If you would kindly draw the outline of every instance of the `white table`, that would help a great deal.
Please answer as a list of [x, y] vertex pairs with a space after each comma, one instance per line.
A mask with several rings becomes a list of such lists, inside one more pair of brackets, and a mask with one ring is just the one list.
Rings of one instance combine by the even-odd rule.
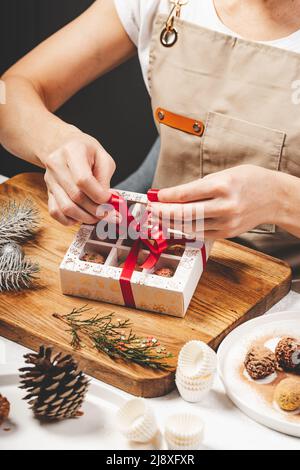
[[[200, 412], [206, 424], [205, 444], [205, 448], [212, 449], [224, 449], [229, 450], [248, 449], [252, 450], [261, 449], [269, 449], [292, 450], [300, 449], [300, 440], [289, 436], [284, 435], [268, 429], [256, 423], [239, 411], [226, 396], [222, 385], [219, 379], [217, 379], [213, 390], [203, 403], [195, 405], [188, 405], [181, 399], [176, 390], [164, 398], [151, 399], [150, 402], [157, 414], [162, 418], [183, 408], [192, 407]], [[19, 345], [2, 338], [0, 338], [0, 374], [1, 372], [1, 364], [14, 364], [22, 362], [22, 356], [27, 350]], [[281, 301], [268, 312], [268, 314], [282, 310], [300, 310], [300, 295], [292, 291]], [[116, 438], [111, 443], [111, 449], [120, 449], [120, 444]], [[120, 392], [125, 397], [129, 397], [126, 393]], [[0, 383], [0, 393], [1, 391], [1, 381]], [[134, 445], [130, 448], [135, 449]]]
[[[213, 390], [204, 402], [198, 405], [189, 405], [200, 412], [205, 422], [206, 426], [205, 448], [212, 449], [222, 449], [231, 450], [248, 449], [252, 450], [261, 449], [296, 450], [300, 450], [300, 440], [289, 436], [284, 435], [268, 429], [256, 423], [240, 412], [226, 396], [222, 383], [218, 378], [214, 386]], [[1, 372], [1, 364], [13, 364], [22, 362], [22, 356], [29, 350], [17, 344], [0, 337], [0, 374]], [[166, 397], [149, 400], [159, 416], [166, 416], [173, 412], [177, 411], [186, 405], [175, 390]], [[300, 294], [292, 291], [288, 295], [272, 308], [267, 314], [271, 314], [283, 310], [300, 310]], [[111, 442], [111, 448], [120, 449], [118, 442]], [[0, 183], [6, 179], [0, 175]], [[299, 290], [299, 284], [295, 284], [294, 288]], [[0, 394], [1, 392], [1, 375], [0, 377]], [[124, 397], [129, 396], [124, 393]]]

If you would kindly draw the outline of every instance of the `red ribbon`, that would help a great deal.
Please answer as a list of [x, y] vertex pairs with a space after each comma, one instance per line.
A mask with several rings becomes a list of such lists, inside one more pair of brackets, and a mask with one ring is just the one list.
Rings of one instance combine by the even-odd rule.
[[[166, 240], [161, 229], [156, 232], [154, 239], [150, 240], [141, 236], [141, 229], [143, 224], [147, 219], [149, 214], [146, 210], [140, 222], [136, 221], [134, 217], [128, 210], [127, 201], [118, 194], [113, 194], [109, 202], [121, 216], [121, 221], [118, 226], [118, 232], [120, 236], [126, 234], [127, 228], [130, 224], [140, 235], [133, 245], [125, 262], [120, 278], [120, 284], [125, 305], [132, 308], [136, 308], [131, 283], [131, 279], [137, 263], [140, 250], [145, 246], [149, 251], [149, 255], [145, 261], [140, 267], [143, 269], [152, 269], [157, 263], [162, 253], [173, 244], [179, 244], [186, 245], [186, 239], [176, 240]], [[159, 190], [152, 189], [147, 192], [148, 201], [152, 202], [159, 202], [158, 197]], [[203, 265], [203, 269], [205, 268], [207, 259], [205, 244], [203, 244], [201, 250]]]

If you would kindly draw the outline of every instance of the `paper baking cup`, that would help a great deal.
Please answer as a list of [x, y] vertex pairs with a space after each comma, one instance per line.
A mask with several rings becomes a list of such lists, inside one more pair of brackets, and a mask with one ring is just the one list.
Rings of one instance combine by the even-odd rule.
[[197, 450], [200, 446], [203, 440], [204, 434], [204, 423], [198, 414], [184, 413], [180, 413], [172, 415], [168, 418], [165, 427], [165, 437], [169, 450]]
[[212, 373], [208, 375], [200, 377], [194, 378], [187, 377], [187, 376], [183, 374], [181, 368], [177, 367], [176, 374], [176, 378], [185, 384], [185, 385], [195, 387], [202, 386], [213, 379], [216, 373]]
[[217, 363], [217, 357], [215, 352], [208, 346], [203, 342], [194, 340], [187, 343], [181, 350], [178, 359], [178, 367], [181, 371], [181, 375], [187, 378], [191, 378], [195, 379], [208, 376], [212, 374], [216, 371]]
[[180, 370], [177, 370], [176, 377], [175, 382], [176, 380], [176, 385], [181, 396], [185, 401], [192, 403], [197, 403], [203, 400], [211, 389], [213, 385], [214, 379], [214, 373], [207, 378], [199, 379], [194, 382], [190, 380], [186, 383], [185, 378], [180, 376]]
[[180, 374], [180, 370], [177, 370], [176, 375], [176, 383], [178, 383], [184, 386], [189, 389], [196, 390], [202, 390], [207, 389], [212, 387], [214, 381], [215, 375], [216, 374], [211, 374], [211, 375], [204, 378], [199, 379], [195, 380], [194, 381], [190, 379], [186, 380], [186, 378]]
[[120, 431], [127, 439], [135, 442], [146, 443], [152, 440], [158, 430], [156, 420], [153, 411], [144, 399], [140, 398], [136, 398], [128, 401], [120, 408], [117, 414], [117, 424]]

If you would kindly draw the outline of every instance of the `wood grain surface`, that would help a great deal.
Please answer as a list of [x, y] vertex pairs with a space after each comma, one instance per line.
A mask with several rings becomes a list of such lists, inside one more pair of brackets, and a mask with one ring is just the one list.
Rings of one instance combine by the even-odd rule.
[[[36, 288], [18, 293], [0, 293], [0, 335], [37, 351], [40, 344], [52, 345], [63, 351], [72, 352], [79, 361], [81, 366], [88, 374], [137, 396], [152, 397], [165, 395], [174, 388], [174, 370], [179, 350], [188, 340], [195, 339], [204, 341], [216, 349], [224, 337], [234, 328], [245, 321], [262, 314], [290, 291], [291, 270], [285, 263], [228, 241], [216, 241], [207, 269], [198, 286], [185, 319], [160, 315], [102, 303], [64, 296], [61, 292], [59, 282], [59, 265], [78, 228], [65, 228], [50, 218], [47, 211], [47, 196], [42, 174], [22, 174], [0, 185], [0, 204], [11, 198], [22, 200], [27, 197], [35, 201], [41, 213], [42, 221], [40, 230], [34, 239], [26, 243], [25, 250], [27, 255], [40, 263], [41, 269], [39, 282]], [[132, 322], [136, 333], [143, 336], [156, 336], [174, 355], [171, 371], [156, 371], [119, 360], [115, 361], [91, 348], [87, 347], [75, 352], [71, 350], [69, 333], [61, 322], [53, 317], [54, 312], [64, 314], [87, 303], [99, 313], [116, 312], [119, 319], [129, 318]]]

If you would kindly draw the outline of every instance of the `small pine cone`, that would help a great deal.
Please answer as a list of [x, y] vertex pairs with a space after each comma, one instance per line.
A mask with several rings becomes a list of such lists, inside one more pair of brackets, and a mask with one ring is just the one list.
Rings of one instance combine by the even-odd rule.
[[10, 404], [8, 400], [0, 394], [0, 425], [2, 425], [4, 421], [8, 418], [10, 410]]
[[82, 371], [78, 371], [78, 365], [71, 355], [53, 354], [53, 348], [41, 346], [38, 353], [31, 353], [24, 356], [26, 364], [30, 364], [34, 367], [27, 367], [20, 369], [21, 389], [26, 389], [28, 393], [24, 399], [27, 400], [36, 418], [43, 420], [59, 420], [76, 417], [80, 416], [80, 408], [83, 402], [88, 387], [89, 381]]

